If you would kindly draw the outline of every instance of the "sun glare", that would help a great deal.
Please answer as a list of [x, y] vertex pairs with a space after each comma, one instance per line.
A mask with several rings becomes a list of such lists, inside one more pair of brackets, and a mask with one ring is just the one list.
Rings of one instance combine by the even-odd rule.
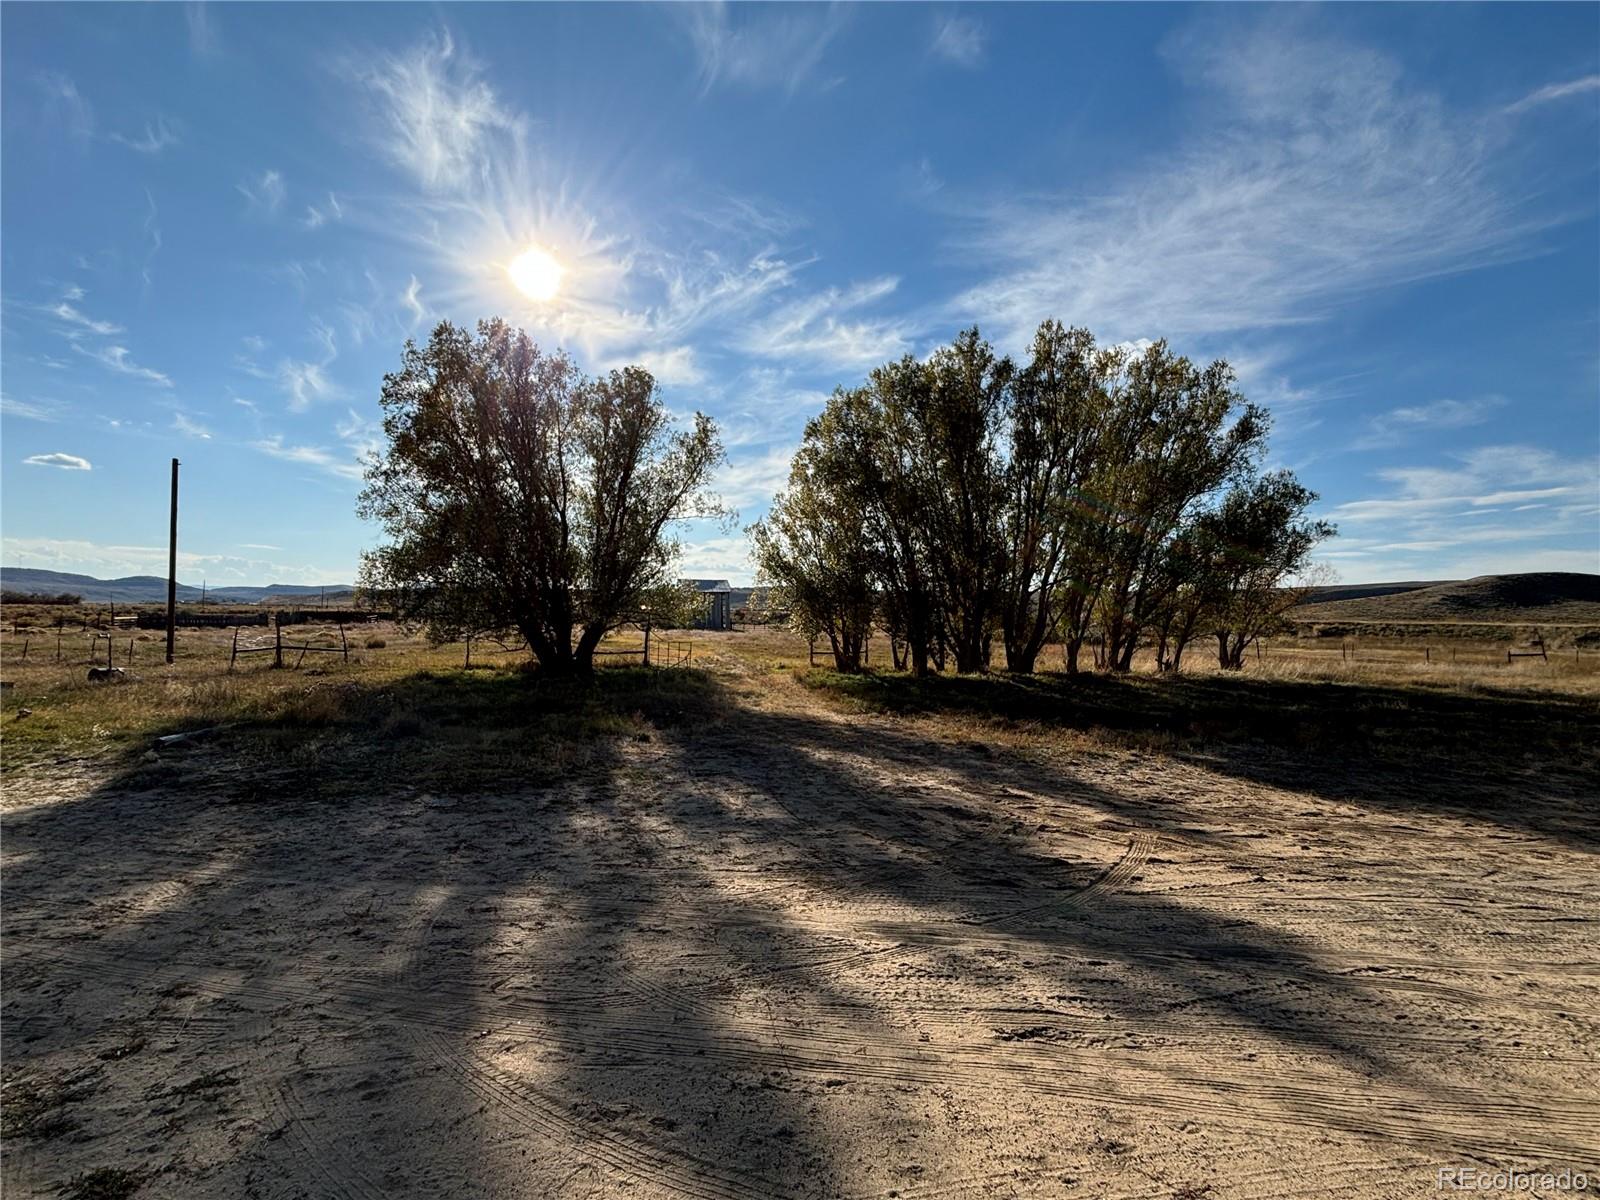
[[548, 301], [554, 298], [560, 287], [565, 270], [550, 253], [538, 246], [531, 246], [512, 261], [507, 268], [509, 276], [518, 289], [531, 299], [538, 301]]

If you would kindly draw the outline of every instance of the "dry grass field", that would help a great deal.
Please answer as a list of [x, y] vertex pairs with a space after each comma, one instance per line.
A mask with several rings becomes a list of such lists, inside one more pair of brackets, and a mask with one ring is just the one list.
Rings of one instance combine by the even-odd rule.
[[807, 666], [807, 646], [784, 632], [696, 633], [687, 669], [607, 668], [589, 685], [538, 680], [494, 648], [430, 647], [392, 627], [359, 631], [354, 652], [275, 672], [259, 657], [230, 675], [225, 631], [184, 632], [177, 666], [162, 666], [158, 638], [136, 643], [131, 683], [89, 685], [86, 633], [59, 664], [37, 647], [24, 662], [4, 631], [4, 1186], [7, 1196], [496, 1197], [1400, 1197], [1436, 1195], [1440, 1168], [1600, 1173], [1600, 825], [1600, 654], [1505, 662], [1503, 644], [1455, 640], [1455, 660], [1420, 642], [1273, 643], [1239, 675], [1212, 671], [1199, 646], [1182, 677], [845, 677]]

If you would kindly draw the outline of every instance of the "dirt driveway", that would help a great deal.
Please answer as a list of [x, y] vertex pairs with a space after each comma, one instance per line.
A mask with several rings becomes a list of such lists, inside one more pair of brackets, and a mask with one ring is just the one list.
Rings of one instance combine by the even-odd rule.
[[622, 739], [605, 759], [550, 787], [451, 797], [387, 787], [355, 804], [242, 788], [225, 740], [172, 753], [182, 783], [138, 790], [128, 778], [62, 771], [8, 781], [5, 819], [4, 1002], [8, 1197], [101, 1185], [165, 1196], [1142, 1197], [1436, 1196], [1439, 1168], [1582, 1170], [1600, 1181], [1600, 902], [1592, 800], [1525, 776], [1525, 793], [1487, 815], [1454, 802], [1472, 779], [1286, 763], [1273, 784], [1224, 762], [1068, 746], [1019, 754], [901, 720], [835, 712], [788, 678], [751, 688], [732, 675], [728, 715]]

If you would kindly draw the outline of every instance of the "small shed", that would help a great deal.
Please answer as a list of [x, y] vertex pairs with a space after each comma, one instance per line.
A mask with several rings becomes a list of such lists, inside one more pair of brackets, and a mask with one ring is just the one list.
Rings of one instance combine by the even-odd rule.
[[732, 588], [726, 579], [687, 579], [682, 582], [700, 594], [703, 605], [691, 624], [693, 628], [720, 630], [731, 630], [733, 626], [731, 595]]

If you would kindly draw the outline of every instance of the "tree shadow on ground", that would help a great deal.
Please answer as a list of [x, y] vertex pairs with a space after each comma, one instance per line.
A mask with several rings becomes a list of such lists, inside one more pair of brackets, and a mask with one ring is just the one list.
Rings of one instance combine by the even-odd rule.
[[814, 671], [802, 679], [813, 688], [869, 710], [897, 714], [951, 715], [1045, 730], [1110, 731], [1130, 746], [1159, 749], [1247, 781], [1286, 786], [1384, 811], [1453, 812], [1586, 848], [1600, 845], [1600, 702], [1577, 695], [1484, 688], [1442, 688], [1308, 680], [1263, 679], [1240, 675], [1114, 676], [1091, 674], [935, 676], [920, 680], [898, 673], [850, 675]]
[[[627, 1180], [706, 1196], [844, 1195], [849, 1164], [879, 1153], [828, 1102], [840, 1079], [866, 1088], [936, 1079], [922, 1047], [883, 1053], [867, 1072], [848, 1049], [893, 1043], [879, 1007], [793, 917], [790, 887], [899, 914], [855, 933], [883, 962], [932, 955], [954, 970], [979, 970], [975, 931], [1009, 954], [1035, 957], [1039, 985], [1067, 994], [1095, 972], [1098, 1001], [1113, 1013], [1149, 1013], [1153, 993], [1368, 1078], [1397, 1080], [1405, 1073], [1366, 1032], [1391, 1020], [1390, 1003], [1286, 932], [1170, 896], [1104, 887], [1089, 911], [1056, 909], [1105, 875], [1105, 861], [1068, 861], [982, 819], [982, 797], [1002, 785], [1051, 790], [1067, 803], [1136, 826], [1150, 812], [1090, 780], [973, 752], [930, 759], [929, 741], [910, 729], [855, 729], [824, 714], [745, 707], [714, 675], [616, 670], [583, 685], [506, 672], [420, 674], [387, 688], [318, 681], [274, 718], [133, 755], [83, 799], [25, 809], [7, 816], [5, 1020], [11, 1069], [47, 1075], [77, 1141], [31, 1141], [10, 1167], [52, 1179], [125, 1158], [166, 1172], [162, 1193], [548, 1194]], [[898, 779], [935, 767], [977, 798], [941, 808]], [[784, 1022], [785, 997], [834, 1019], [832, 1052]], [[1070, 1097], [1053, 1075], [999, 1063], [989, 1081]], [[959, 680], [938, 698], [995, 696]], [[887, 767], [887, 779], [857, 769], [865, 756]], [[1106, 689], [1098, 713], [1132, 702]]]

